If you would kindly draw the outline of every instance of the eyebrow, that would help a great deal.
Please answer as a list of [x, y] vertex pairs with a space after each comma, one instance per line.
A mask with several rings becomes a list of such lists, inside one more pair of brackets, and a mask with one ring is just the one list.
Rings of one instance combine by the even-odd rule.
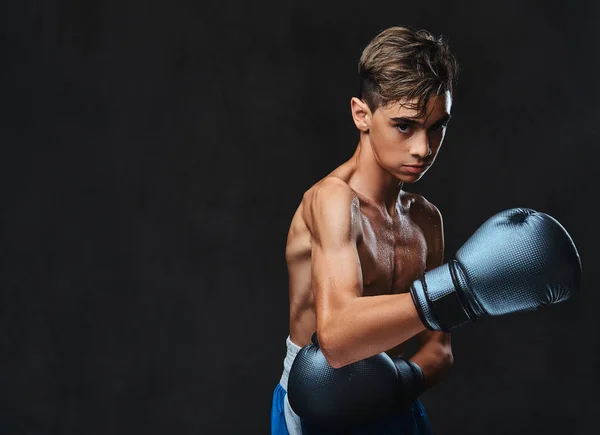
[[[403, 123], [415, 125], [422, 125], [422, 122], [419, 121], [420, 117], [392, 117], [391, 120], [397, 123]], [[451, 114], [446, 114], [438, 120], [432, 127], [438, 126], [445, 123], [449, 122], [451, 118]]]

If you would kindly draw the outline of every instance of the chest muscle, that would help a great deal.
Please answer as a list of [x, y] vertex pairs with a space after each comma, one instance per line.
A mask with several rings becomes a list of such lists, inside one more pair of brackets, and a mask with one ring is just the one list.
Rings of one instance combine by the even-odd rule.
[[358, 249], [363, 278], [363, 292], [364, 296], [402, 292], [407, 291], [409, 286], [425, 269], [427, 254], [427, 246], [422, 230], [407, 217], [400, 217], [387, 224], [370, 220], [363, 221], [363, 237]]

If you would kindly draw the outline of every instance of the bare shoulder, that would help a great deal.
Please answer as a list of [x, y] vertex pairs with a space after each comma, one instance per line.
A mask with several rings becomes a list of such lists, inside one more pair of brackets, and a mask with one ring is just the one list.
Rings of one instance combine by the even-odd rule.
[[423, 196], [415, 193], [404, 193], [410, 203], [410, 212], [412, 217], [420, 221], [427, 222], [431, 224], [441, 224], [442, 220], [442, 216], [441, 213], [437, 207]]
[[314, 202], [319, 202], [325, 200], [335, 199], [344, 200], [353, 199], [356, 195], [352, 188], [343, 180], [334, 176], [328, 176], [321, 180], [310, 188], [304, 195], [303, 202], [310, 205]]
[[352, 218], [353, 211], [358, 209], [359, 203], [357, 193], [343, 180], [334, 176], [328, 176], [317, 183], [308, 190], [303, 196], [302, 205], [304, 219], [312, 233], [316, 228], [318, 222], [328, 221], [332, 223], [343, 220], [349, 223]]
[[420, 194], [409, 193], [407, 198], [410, 203], [410, 214], [412, 219], [421, 229], [424, 235], [427, 245], [428, 250], [427, 261], [427, 270], [439, 265], [443, 261], [444, 251], [444, 232], [442, 215], [437, 207]]

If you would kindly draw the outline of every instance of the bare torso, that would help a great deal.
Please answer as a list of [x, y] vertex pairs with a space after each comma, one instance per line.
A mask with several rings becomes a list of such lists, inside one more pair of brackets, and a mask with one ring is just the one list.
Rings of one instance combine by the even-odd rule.
[[[418, 195], [401, 191], [392, 214], [382, 206], [373, 203], [355, 191], [359, 203], [360, 215], [359, 220], [360, 232], [357, 242], [357, 248], [363, 280], [363, 296], [371, 296], [407, 292], [410, 284], [428, 268], [428, 262], [434, 241], [442, 232], [431, 218], [431, 213], [424, 198]], [[288, 236], [286, 251], [289, 279], [290, 317], [290, 339], [300, 347], [309, 343], [312, 334], [316, 329], [316, 317], [312, 287], [311, 264], [311, 238], [309, 217], [305, 210], [305, 205], [310, 203], [312, 193], [319, 183], [305, 193], [305, 195], [292, 220]], [[346, 165], [342, 165], [328, 176], [336, 177], [348, 183], [353, 171]], [[395, 354], [401, 351], [399, 347], [387, 352]]]

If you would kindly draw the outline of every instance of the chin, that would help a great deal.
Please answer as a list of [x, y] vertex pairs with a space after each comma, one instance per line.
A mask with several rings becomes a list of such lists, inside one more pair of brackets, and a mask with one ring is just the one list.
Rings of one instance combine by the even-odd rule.
[[393, 174], [395, 178], [404, 183], [408, 183], [408, 184], [417, 182], [418, 181], [422, 178], [425, 173], [426, 172], [419, 174], [413, 174], [397, 173]]

